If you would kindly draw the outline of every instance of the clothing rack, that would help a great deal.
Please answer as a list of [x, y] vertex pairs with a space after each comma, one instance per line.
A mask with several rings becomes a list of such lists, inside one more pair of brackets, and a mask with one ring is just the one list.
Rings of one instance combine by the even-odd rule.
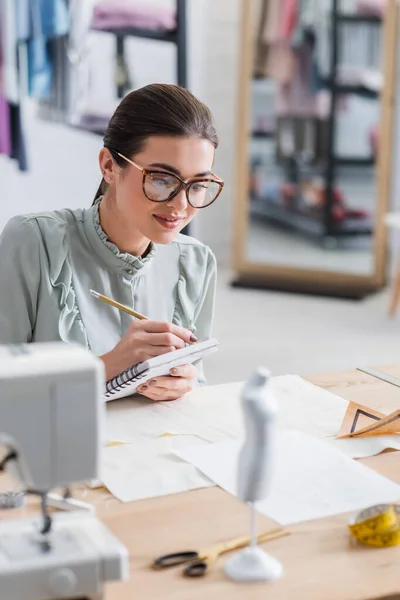
[[[359, 227], [336, 228], [332, 220], [332, 210], [334, 194], [334, 188], [338, 166], [345, 166], [372, 167], [374, 163], [374, 158], [346, 157], [337, 156], [335, 152], [336, 113], [339, 96], [343, 94], [359, 94], [365, 92], [359, 85], [344, 85], [337, 82], [337, 74], [339, 59], [339, 45], [340, 25], [345, 24], [355, 25], [364, 24], [374, 27], [381, 26], [382, 21], [380, 17], [372, 15], [344, 14], [339, 11], [339, 0], [332, 0], [332, 23], [330, 72], [327, 83], [331, 94], [331, 100], [328, 121], [328, 140], [327, 165], [325, 177], [326, 185], [326, 195], [324, 221], [325, 235], [328, 239], [332, 237], [354, 235], [372, 235], [372, 230], [371, 226]], [[379, 94], [371, 91], [368, 96], [378, 98]]]
[[176, 12], [177, 26], [175, 30], [169, 31], [158, 30], [158, 31], [134, 28], [102, 29], [104, 31], [115, 35], [116, 41], [116, 58], [117, 80], [117, 97], [122, 98], [130, 88], [129, 83], [128, 70], [126, 64], [126, 57], [125, 42], [127, 37], [135, 37], [157, 41], [172, 43], [176, 45], [177, 53], [176, 76], [178, 86], [187, 87], [187, 44], [186, 21], [186, 0], [176, 0]]
[[[362, 86], [344, 84], [338, 80], [341, 26], [345, 25], [351, 27], [361, 24], [374, 28], [382, 26], [382, 18], [377, 16], [340, 12], [339, 7], [339, 0], [332, 0], [331, 11], [330, 61], [329, 69], [324, 82], [331, 95], [331, 102], [327, 118], [292, 116], [278, 118], [275, 131], [263, 131], [251, 130], [250, 135], [252, 140], [260, 139], [271, 140], [272, 145], [276, 136], [276, 162], [283, 167], [285, 183], [292, 184], [294, 190], [291, 197], [284, 199], [281, 191], [271, 188], [266, 195], [251, 189], [251, 215], [256, 218], [265, 219], [318, 240], [326, 248], [336, 247], [339, 238], [354, 236], [372, 236], [374, 223], [370, 214], [359, 215], [360, 211], [350, 211], [349, 215], [339, 221], [335, 217], [335, 203], [341, 195], [336, 186], [339, 167], [373, 168], [374, 156], [338, 156], [335, 146], [338, 101], [341, 95], [350, 94], [360, 94], [377, 100], [379, 93], [373, 90], [368, 90]], [[303, 204], [299, 188], [303, 175], [308, 173], [309, 177], [312, 171], [324, 181], [324, 202], [319, 211], [306, 209]], [[293, 149], [289, 152], [283, 149], [284, 132], [288, 127], [291, 132]], [[311, 126], [313, 143], [309, 140]]]

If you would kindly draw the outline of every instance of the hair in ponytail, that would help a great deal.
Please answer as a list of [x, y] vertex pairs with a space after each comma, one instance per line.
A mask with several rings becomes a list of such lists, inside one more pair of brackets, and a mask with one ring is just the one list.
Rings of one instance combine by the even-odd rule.
[[104, 195], [107, 186], [105, 181], [104, 178], [103, 178], [96, 192], [93, 202], [92, 203], [92, 207], [97, 202], [99, 198], [100, 198]]

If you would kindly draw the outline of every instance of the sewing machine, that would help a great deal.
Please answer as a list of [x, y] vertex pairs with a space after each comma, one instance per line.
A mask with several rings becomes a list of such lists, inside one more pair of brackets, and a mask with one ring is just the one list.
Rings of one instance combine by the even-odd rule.
[[0, 462], [0, 470], [6, 469], [23, 485], [25, 490], [40, 497], [41, 514], [30, 518], [0, 520], [0, 597], [5, 600], [53, 600], [61, 598], [87, 598], [97, 600], [102, 598], [103, 583], [112, 580], [126, 579], [128, 575], [128, 552], [116, 537], [89, 511], [76, 510], [65, 513], [50, 513], [48, 506], [48, 493], [55, 488], [67, 488], [71, 483], [84, 482], [98, 477], [105, 411], [105, 405], [101, 399], [104, 375], [102, 362], [81, 347], [61, 343], [0, 346], [0, 446], [5, 446], [6, 454]]

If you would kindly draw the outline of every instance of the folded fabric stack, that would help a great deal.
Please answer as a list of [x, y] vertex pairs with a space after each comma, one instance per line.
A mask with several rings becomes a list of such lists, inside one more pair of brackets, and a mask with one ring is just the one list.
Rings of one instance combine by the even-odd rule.
[[359, 0], [357, 3], [357, 11], [360, 13], [374, 15], [379, 17], [382, 16], [386, 5], [386, 0]]
[[168, 31], [176, 29], [176, 14], [175, 10], [167, 7], [153, 6], [137, 3], [132, 0], [103, 0], [96, 5], [94, 11], [92, 25], [92, 29], [102, 30], [134, 28], [152, 30], [164, 30]]

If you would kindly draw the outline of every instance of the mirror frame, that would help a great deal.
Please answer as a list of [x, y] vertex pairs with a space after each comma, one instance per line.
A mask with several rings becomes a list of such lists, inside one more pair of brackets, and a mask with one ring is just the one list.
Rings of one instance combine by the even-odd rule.
[[233, 245], [233, 268], [237, 278], [231, 284], [240, 287], [253, 287], [319, 294], [353, 298], [360, 298], [381, 288], [386, 284], [387, 256], [387, 231], [384, 221], [384, 216], [388, 209], [391, 187], [391, 159], [393, 144], [394, 120], [396, 93], [396, 84], [399, 8], [398, 0], [388, 0], [382, 24], [383, 31], [382, 64], [384, 76], [384, 84], [380, 97], [381, 106], [380, 115], [380, 139], [384, 143], [379, 143], [376, 167], [376, 219], [373, 236], [374, 269], [371, 275], [361, 275], [316, 269], [291, 267], [255, 263], [246, 258], [246, 240], [249, 222], [249, 201], [248, 197], [249, 181], [249, 135], [250, 88], [255, 45], [253, 24], [254, 4], [253, 0], [241, 0], [241, 20], [238, 113], [237, 117], [236, 194]]

